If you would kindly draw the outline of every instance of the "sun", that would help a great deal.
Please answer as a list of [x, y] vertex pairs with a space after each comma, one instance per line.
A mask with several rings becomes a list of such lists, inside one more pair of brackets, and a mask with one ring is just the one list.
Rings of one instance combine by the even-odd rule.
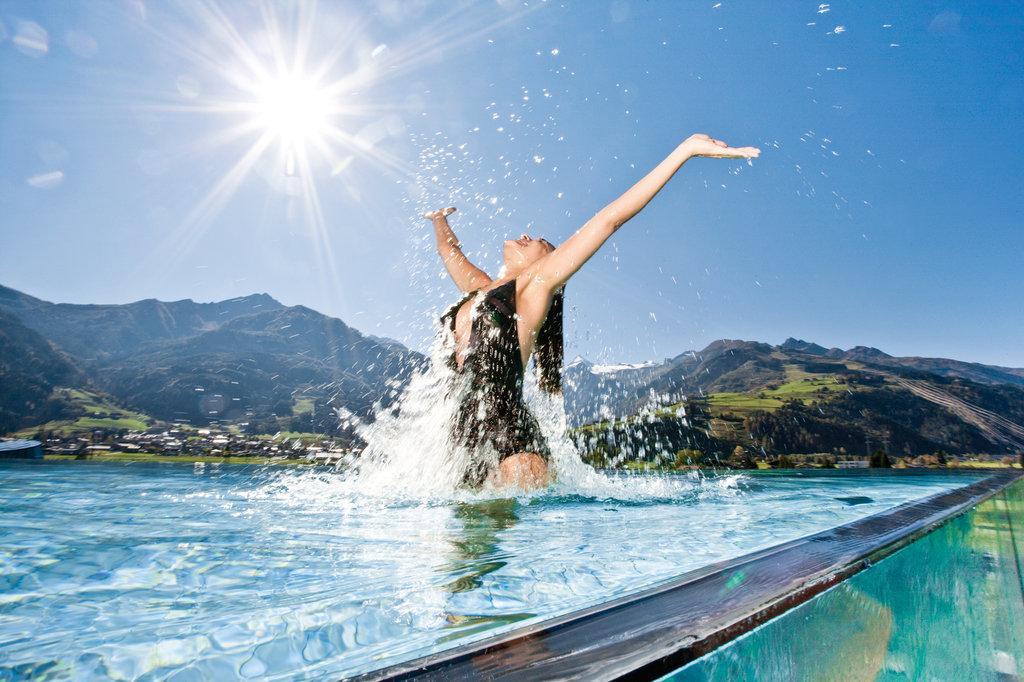
[[460, 22], [440, 21], [423, 27], [401, 43], [368, 47], [366, 26], [372, 22], [369, 15], [338, 16], [337, 3], [324, 3], [329, 9], [321, 9], [319, 0], [250, 0], [242, 4], [217, 0], [196, 0], [157, 36], [187, 61], [189, 70], [175, 81], [177, 89], [145, 107], [158, 112], [199, 114], [204, 117], [197, 130], [209, 125], [209, 132], [185, 144], [185, 153], [230, 153], [229, 163], [167, 237], [167, 247], [153, 251], [182, 258], [253, 176], [263, 179], [288, 212], [288, 221], [302, 222], [315, 239], [320, 272], [330, 274], [332, 287], [338, 282], [320, 188], [343, 189], [353, 201], [359, 202], [357, 163], [373, 168], [375, 172], [415, 180], [420, 171], [382, 143], [400, 135], [409, 106], [384, 98], [383, 84], [415, 71], [426, 63], [424, 55], [451, 54], [458, 45], [469, 45], [496, 29], [544, 6], [536, 2], [527, 10], [501, 11], [497, 21], [489, 4], [479, 2], [479, 10], [461, 13]]
[[333, 101], [328, 89], [313, 78], [297, 72], [289, 72], [263, 78], [254, 85], [253, 126], [263, 131], [279, 141], [286, 150], [293, 152], [312, 143], [319, 143], [331, 129], [338, 111], [337, 103]]

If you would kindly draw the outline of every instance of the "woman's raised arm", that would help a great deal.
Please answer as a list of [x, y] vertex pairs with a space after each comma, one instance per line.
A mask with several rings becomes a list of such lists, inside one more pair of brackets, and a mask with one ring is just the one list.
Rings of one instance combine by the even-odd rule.
[[464, 292], [470, 292], [490, 284], [492, 280], [486, 273], [472, 263], [462, 252], [460, 243], [447, 221], [447, 216], [456, 210], [453, 206], [424, 214], [424, 217], [432, 220], [435, 231], [438, 252], [447, 270], [459, 289]]
[[642, 210], [687, 160], [696, 156], [715, 158], [754, 158], [760, 155], [760, 150], [753, 147], [731, 148], [724, 142], [702, 134], [695, 134], [683, 142], [667, 157], [643, 178], [617, 199], [605, 207], [551, 253], [540, 259], [524, 273], [530, 277], [530, 281], [538, 283], [553, 292], [567, 281], [600, 247], [616, 230]]

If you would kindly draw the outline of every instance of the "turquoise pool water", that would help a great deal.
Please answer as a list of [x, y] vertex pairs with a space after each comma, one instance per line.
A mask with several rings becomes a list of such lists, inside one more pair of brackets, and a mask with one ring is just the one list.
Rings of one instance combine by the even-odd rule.
[[902, 680], [1019, 680], [1024, 673], [1024, 485], [1022, 480], [839, 585], [662, 679], [666, 682], [694, 682], [760, 680], [863, 680], [895, 682]]
[[602, 477], [581, 489], [556, 488], [531, 498], [504, 500], [475, 496], [419, 501], [365, 495], [335, 474], [274, 468], [164, 464], [4, 463], [0, 474], [0, 679], [91, 678], [135, 679], [331, 678], [377, 668], [632, 592], [692, 569], [825, 529], [975, 480], [958, 475], [755, 475]]

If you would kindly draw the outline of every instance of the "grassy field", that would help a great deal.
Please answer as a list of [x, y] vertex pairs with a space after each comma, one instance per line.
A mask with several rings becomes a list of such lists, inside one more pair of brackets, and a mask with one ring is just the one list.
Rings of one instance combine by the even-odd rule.
[[781, 407], [784, 401], [775, 397], [759, 397], [755, 395], [740, 393], [723, 392], [711, 394], [707, 397], [707, 402], [710, 408], [718, 408], [717, 412], [731, 411], [742, 412], [747, 412], [759, 410], [772, 411]]
[[809, 404], [817, 400], [827, 399], [831, 394], [852, 390], [848, 384], [839, 383], [835, 374], [809, 374], [794, 365], [786, 365], [786, 382], [775, 388], [748, 393], [734, 393], [726, 392], [710, 394], [707, 401], [714, 417], [728, 412], [740, 417], [755, 411], [775, 411], [791, 400], [799, 400], [805, 404]]
[[[723, 392], [710, 394], [705, 398], [713, 418], [719, 418], [726, 414], [741, 419], [754, 411], [774, 411], [782, 407], [787, 401], [796, 399], [808, 404], [816, 400], [826, 399], [833, 394], [852, 389], [847, 384], [838, 382], [835, 374], [813, 374], [805, 372], [795, 365], [786, 365], [786, 382], [773, 389], [766, 389], [748, 393]], [[674, 404], [655, 410], [655, 416], [661, 418], [671, 418], [677, 416], [681, 404]], [[581, 426], [577, 430], [582, 432], [606, 430], [609, 425], [607, 421]], [[624, 422], [634, 421], [635, 417], [629, 417]]]
[[40, 426], [33, 426], [14, 433], [16, 437], [31, 438], [39, 429], [49, 430], [61, 435], [89, 432], [96, 429], [112, 429], [145, 430], [157, 422], [147, 415], [117, 406], [97, 394], [79, 389], [56, 388], [51, 397], [65, 401], [73, 407], [82, 410], [85, 414], [73, 420], [61, 420], [48, 422]]
[[292, 410], [293, 415], [307, 414], [314, 412], [314, 399], [309, 397], [300, 397], [296, 399], [295, 404]]

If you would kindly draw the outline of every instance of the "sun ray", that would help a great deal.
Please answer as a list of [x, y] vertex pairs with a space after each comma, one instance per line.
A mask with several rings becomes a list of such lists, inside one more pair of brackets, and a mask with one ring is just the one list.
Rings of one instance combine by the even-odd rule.
[[[259, 175], [269, 184], [267, 215], [280, 206], [301, 212], [301, 221], [311, 236], [319, 272], [325, 284], [338, 291], [340, 280], [320, 185], [337, 181], [341, 174], [353, 181], [352, 163], [367, 164], [376, 171], [424, 186], [433, 192], [445, 191], [424, 181], [419, 169], [388, 149], [385, 141], [402, 133], [405, 106], [373, 99], [374, 88], [479, 41], [480, 37], [538, 10], [543, 2], [505, 12], [489, 4], [454, 10], [426, 24], [421, 24], [412, 36], [382, 52], [367, 48], [371, 12], [357, 12], [331, 24], [331, 31], [323, 30], [327, 18], [315, 0], [283, 4], [256, 0], [245, 9], [215, 0], [197, 0], [186, 8], [184, 24], [138, 20], [158, 40], [192, 65], [209, 90], [193, 96], [195, 101], [173, 101], [163, 92], [163, 102], [136, 107], [141, 111], [224, 119], [224, 125], [177, 146], [175, 157], [192, 160], [216, 150], [226, 150], [249, 137], [253, 140], [181, 222], [154, 256], [162, 262], [183, 258], [209, 228], [248, 177]], [[363, 195], [352, 181], [339, 184], [354, 198], [349, 205], [360, 204]], [[316, 43], [330, 32], [330, 44]]]
[[299, 157], [299, 163], [302, 171], [299, 175], [304, 186], [303, 197], [306, 214], [311, 217], [310, 221], [317, 248], [313, 251], [319, 263], [317, 270], [321, 273], [321, 286], [325, 287], [327, 291], [342, 291], [341, 281], [337, 267], [337, 261], [333, 254], [333, 248], [327, 232], [327, 227], [318, 191], [314, 179], [307, 152], [303, 151]]
[[[520, 8], [495, 21], [483, 23], [476, 22], [474, 18], [465, 16], [465, 10], [452, 11], [421, 28], [417, 37], [395, 48], [382, 68], [369, 64], [361, 65], [359, 69], [326, 86], [330, 90], [340, 92], [363, 86], [370, 76], [376, 75], [373, 82], [379, 84], [406, 74], [410, 70], [421, 68], [426, 64], [438, 59], [504, 26], [521, 20], [528, 15], [544, 8], [544, 4], [540, 3]], [[482, 25], [473, 26], [474, 22]]]
[[140, 264], [140, 271], [151, 272], [154, 266], [158, 268], [174, 264], [187, 254], [204, 229], [217, 215], [223, 207], [230, 199], [272, 142], [272, 136], [264, 133], [191, 211], [175, 230], [170, 233], [161, 245], [152, 252], [151, 259], [158, 259], [157, 263], [147, 262]]

